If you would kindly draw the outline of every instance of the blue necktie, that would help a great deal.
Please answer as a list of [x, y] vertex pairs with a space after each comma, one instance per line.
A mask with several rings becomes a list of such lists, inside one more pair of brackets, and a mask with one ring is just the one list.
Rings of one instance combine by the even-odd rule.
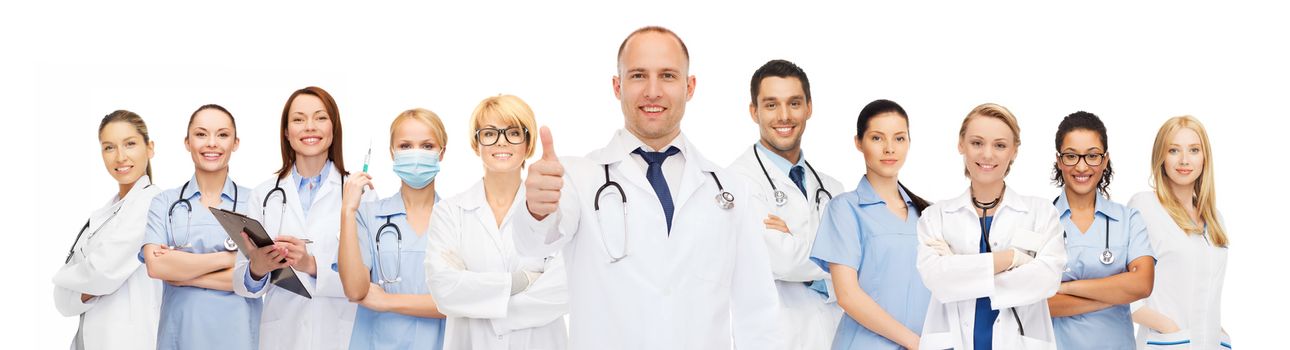
[[669, 236], [673, 216], [674, 206], [667, 183], [661, 168], [662, 164], [667, 158], [680, 152], [678, 148], [674, 147], [670, 147], [662, 152], [649, 152], [639, 148], [632, 152], [639, 155], [648, 163], [646, 176], [654, 190], [662, 206], [667, 222]]
[[790, 169], [789, 176], [790, 178], [801, 192], [806, 197], [806, 191], [804, 185], [804, 170], [802, 166], [795, 166]]

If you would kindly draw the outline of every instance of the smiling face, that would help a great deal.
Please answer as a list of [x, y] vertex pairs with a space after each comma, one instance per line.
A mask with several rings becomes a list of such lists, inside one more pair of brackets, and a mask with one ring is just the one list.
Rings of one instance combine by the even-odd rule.
[[686, 102], [692, 97], [695, 81], [694, 76], [688, 76], [688, 61], [679, 41], [673, 36], [657, 32], [643, 32], [628, 39], [619, 58], [619, 75], [613, 78], [614, 94], [620, 101], [626, 129], [646, 143], [669, 141], [680, 133], [679, 125], [684, 114]]
[[761, 82], [756, 104], [749, 107], [754, 122], [758, 124], [762, 145], [776, 153], [788, 159], [794, 159], [785, 155], [795, 153], [800, 147], [802, 134], [811, 115], [811, 104], [807, 100], [800, 79], [793, 77], [765, 77]]
[[333, 140], [332, 120], [321, 99], [317, 96], [306, 94], [300, 94], [292, 101], [287, 118], [287, 123], [285, 133], [286, 138], [297, 157], [311, 157], [326, 156]]
[[129, 122], [119, 121], [109, 123], [103, 127], [99, 134], [100, 145], [104, 164], [107, 170], [119, 184], [126, 185], [132, 184], [139, 180], [145, 173], [150, 161], [154, 154], [153, 142], [145, 140], [144, 136]]
[[[1079, 195], [1087, 195], [1096, 191], [1104, 173], [1109, 164], [1109, 155], [1106, 153], [1104, 143], [1097, 132], [1086, 129], [1075, 129], [1067, 132], [1063, 139], [1060, 150], [1056, 160], [1061, 171], [1064, 184], [1067, 190]], [[1090, 161], [1098, 165], [1089, 165]], [[1074, 160], [1074, 165], [1067, 164]]]
[[1017, 154], [1016, 136], [1008, 124], [998, 118], [978, 116], [972, 116], [967, 122], [964, 133], [959, 142], [958, 149], [964, 158], [964, 163], [971, 181], [982, 184], [994, 184], [1002, 182]]
[[[523, 130], [523, 127], [514, 123], [502, 121], [500, 117], [487, 117], [483, 120], [478, 136], [481, 142], [476, 153], [480, 156], [487, 171], [502, 173], [518, 172], [527, 157], [529, 139]], [[484, 143], [491, 142], [492, 138], [496, 138], [495, 144], [490, 145]], [[510, 142], [518, 140], [518, 144]]]
[[232, 153], [237, 150], [239, 144], [231, 116], [217, 109], [204, 109], [195, 113], [191, 121], [185, 141], [185, 147], [190, 153], [196, 170], [206, 172], [217, 172], [226, 170]]
[[1180, 187], [1193, 186], [1202, 174], [1205, 164], [1205, 150], [1202, 145], [1201, 136], [1194, 130], [1186, 127], [1178, 129], [1167, 141], [1164, 159], [1164, 168], [1167, 178], [1176, 186]]
[[856, 138], [856, 147], [864, 154], [867, 174], [887, 178], [896, 178], [905, 160], [910, 145], [909, 140], [909, 133], [907, 120], [898, 113], [888, 112], [879, 114], [869, 119], [865, 134]]

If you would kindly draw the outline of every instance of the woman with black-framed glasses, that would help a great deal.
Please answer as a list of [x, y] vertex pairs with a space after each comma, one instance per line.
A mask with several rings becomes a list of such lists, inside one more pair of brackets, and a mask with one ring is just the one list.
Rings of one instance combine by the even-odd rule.
[[1064, 349], [1130, 349], [1134, 347], [1134, 336], [1129, 304], [1148, 296], [1152, 291], [1155, 259], [1148, 240], [1145, 221], [1138, 211], [1110, 200], [1108, 189], [1113, 173], [1108, 151], [1107, 129], [1098, 116], [1082, 111], [1067, 115], [1059, 125], [1055, 138], [1056, 158], [1054, 164], [1052, 181], [1064, 190], [1054, 201], [1062, 227], [1068, 259], [1057, 294], [1048, 299], [1058, 346]]
[[445, 349], [562, 349], [566, 347], [566, 332], [563, 317], [567, 312], [567, 293], [563, 261], [558, 255], [541, 258], [521, 258], [514, 247], [511, 217], [518, 211], [526, 211], [521, 173], [525, 160], [534, 153], [535, 145], [528, 131], [536, 126], [533, 113], [526, 103], [512, 95], [500, 95], [484, 99], [472, 113], [473, 148], [483, 161], [485, 176], [469, 189], [442, 203], [434, 210], [430, 233], [429, 252], [426, 256], [427, 282], [441, 312], [449, 317]]

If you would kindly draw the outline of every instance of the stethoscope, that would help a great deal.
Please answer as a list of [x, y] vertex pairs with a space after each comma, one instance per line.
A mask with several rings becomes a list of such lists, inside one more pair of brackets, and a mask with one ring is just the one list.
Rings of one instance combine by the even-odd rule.
[[[986, 229], [986, 219], [989, 210], [995, 208], [1001, 203], [1004, 191], [1006, 191], [1006, 183], [1004, 189], [1000, 191], [1000, 196], [990, 202], [981, 202], [976, 199], [975, 195], [971, 195], [971, 199], [975, 208], [982, 209], [982, 213], [979, 219], [982, 230], [983, 239], [986, 243], [984, 246], [987, 253], [992, 253], [989, 237], [990, 231]], [[1015, 307], [1009, 307], [1018, 326], [1020, 335], [1024, 337], [1024, 327], [1021, 321], [1018, 313]], [[968, 193], [973, 193], [970, 188]], [[996, 225], [991, 225], [991, 229]]]
[[[597, 213], [600, 213], [600, 200], [606, 189], [613, 188], [618, 192], [623, 209], [621, 214], [622, 216], [622, 226], [623, 247], [621, 255], [615, 255], [610, 249], [607, 240], [602, 238], [602, 244], [606, 252], [610, 257], [610, 263], [614, 263], [618, 262], [627, 256], [626, 221], [627, 223], [627, 202], [624, 191], [621, 185], [611, 179], [609, 175], [609, 164], [603, 164], [605, 183], [596, 191], [593, 206]], [[724, 209], [728, 210], [733, 208], [735, 204], [735, 199], [734, 195], [725, 189], [714, 172], [708, 172], [715, 182], [719, 192], [715, 198], [718, 207]], [[602, 235], [604, 228], [602, 224]]]
[[[177, 206], [182, 204], [187, 212], [185, 230], [185, 235], [186, 239], [184, 244], [170, 247], [172, 249], [187, 249], [192, 248], [190, 240], [191, 236], [191, 218], [193, 209], [189, 200], [183, 197], [187, 187], [192, 181], [184, 183], [178, 194], [179, 198], [170, 205], [167, 218], [172, 227], [168, 232], [171, 242], [177, 244], [177, 241], [174, 236], [173, 214]], [[230, 181], [232, 184], [234, 192], [233, 203], [233, 212], [237, 212], [237, 201], [239, 197], [239, 190], [235, 182]], [[224, 245], [225, 250], [229, 251], [233, 251], [237, 250], [237, 246], [231, 237], [225, 240]]]
[[[74, 255], [75, 250], [82, 236], [89, 227], [92, 220], [88, 219], [78, 233], [72, 245], [69, 249], [69, 252], [65, 260], [65, 264], [70, 263], [70, 261]], [[82, 253], [84, 248], [89, 242], [107, 222], [112, 220], [119, 212], [124, 205], [123, 203], [115, 209], [112, 214], [105, 219], [102, 224], [93, 231], [90, 234], [86, 239], [86, 243], [82, 247]], [[152, 183], [144, 186], [144, 189], [152, 186]]]
[[[378, 271], [379, 279], [378, 281], [380, 285], [397, 283], [401, 281], [401, 248], [402, 236], [401, 231], [398, 226], [392, 223], [391, 219], [393, 215], [386, 217], [386, 222], [378, 228], [377, 234], [375, 238], [376, 254], [374, 261]], [[387, 232], [386, 228], [393, 228], [392, 232], [396, 238], [396, 261], [393, 279], [387, 278], [384, 266], [381, 262], [381, 238]]]
[[287, 202], [285, 191], [280, 185], [281, 180], [275, 182], [275, 186], [266, 195], [262, 202], [262, 216], [260, 217], [267, 219], [267, 204], [276, 192], [281, 198], [281, 205], [279, 213], [279, 221], [277, 227], [274, 232], [274, 237], [281, 233], [280, 231], [283, 224]]
[[[1105, 218], [1105, 228], [1104, 249], [1100, 255], [1099, 259], [1102, 264], [1107, 265], [1111, 265], [1115, 259], [1113, 251], [1109, 249], [1109, 235], [1110, 231], [1109, 226], [1110, 221], [1109, 218]], [[1067, 233], [1063, 228], [1063, 240], [1064, 244], [1068, 244], [1067, 237]], [[1060, 197], [1053, 199], [1053, 204], [1056, 205], [1057, 201]]]
[[[776, 205], [780, 207], [784, 206], [787, 202], [787, 196], [785, 192], [777, 188], [774, 181], [772, 180], [761, 159], [759, 153], [754, 147], [753, 152], [758, 163], [773, 191], [774, 200]], [[833, 199], [832, 194], [824, 188], [823, 182], [817, 173], [808, 161], [803, 160], [807, 167], [811, 172], [816, 181], [819, 186], [816, 191], [814, 200], [816, 210], [819, 210], [821, 203], [821, 193], [827, 196], [829, 201]]]

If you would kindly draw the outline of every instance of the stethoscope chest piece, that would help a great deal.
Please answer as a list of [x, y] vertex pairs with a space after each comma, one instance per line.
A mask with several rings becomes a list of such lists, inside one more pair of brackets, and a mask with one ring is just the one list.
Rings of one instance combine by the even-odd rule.
[[722, 190], [716, 197], [715, 199], [719, 207], [723, 209], [732, 209], [735, 204], [734, 202], [735, 198], [733, 194], [728, 191]]
[[775, 204], [780, 207], [784, 206], [787, 202], [787, 197], [786, 193], [781, 190], [776, 189], [773, 193]]
[[236, 244], [232, 239], [233, 238], [229, 238], [225, 240], [224, 245], [225, 250], [230, 251], [234, 251], [238, 248]]
[[1112, 251], [1108, 249], [1102, 251], [1100, 258], [1100, 262], [1105, 265], [1111, 265], [1114, 261], [1114, 255]]

